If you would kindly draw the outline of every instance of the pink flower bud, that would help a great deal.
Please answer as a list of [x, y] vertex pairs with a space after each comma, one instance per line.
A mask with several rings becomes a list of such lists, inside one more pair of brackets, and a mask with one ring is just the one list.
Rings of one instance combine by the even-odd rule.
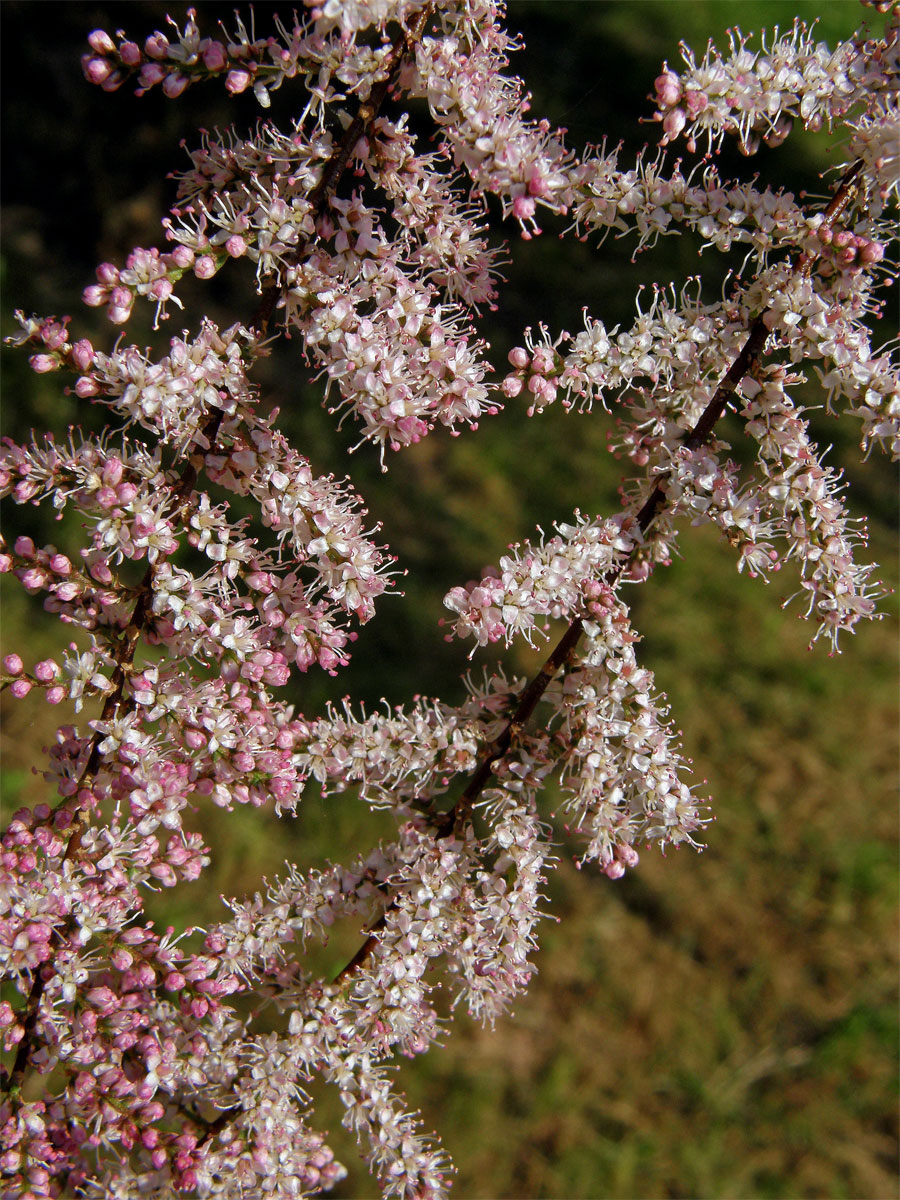
[[677, 103], [681, 95], [681, 86], [678, 76], [669, 71], [667, 71], [656, 78], [654, 84], [657, 102], [660, 107], [672, 107]]
[[16, 676], [21, 674], [24, 668], [23, 660], [18, 655], [13, 653], [4, 657], [3, 661], [3, 665], [6, 672], [11, 675]]
[[122, 505], [129, 505], [138, 493], [138, 488], [133, 484], [129, 482], [125, 482], [118, 485], [116, 489], [116, 494], [118, 502]]
[[86, 339], [81, 339], [73, 345], [71, 353], [73, 362], [79, 371], [85, 372], [89, 369], [93, 361], [94, 352], [90, 341]]
[[674, 140], [683, 130], [687, 122], [686, 114], [682, 108], [678, 107], [670, 110], [666, 115], [662, 123], [666, 140]]
[[166, 72], [164, 67], [157, 63], [145, 63], [141, 68], [138, 77], [139, 84], [142, 89], [146, 91], [159, 84], [162, 80], [166, 78]]
[[35, 555], [35, 546], [31, 538], [26, 536], [21, 536], [16, 539], [14, 546], [15, 553], [19, 556], [27, 558]]
[[35, 665], [34, 672], [35, 677], [38, 681], [46, 683], [56, 679], [59, 673], [59, 667], [53, 660], [47, 659], [40, 662]]
[[114, 486], [120, 482], [124, 473], [124, 464], [118, 457], [112, 456], [105, 462], [101, 474], [104, 484]]
[[290, 678], [290, 666], [286, 663], [278, 663], [273, 665], [266, 670], [265, 677], [266, 682], [271, 686], [280, 687], [286, 685]]
[[620, 845], [616, 851], [618, 859], [628, 868], [633, 868], [639, 863], [639, 855], [632, 845]]
[[82, 70], [87, 81], [95, 85], [103, 85], [113, 73], [114, 69], [113, 64], [104, 58], [85, 55], [81, 59]]
[[231, 257], [236, 258], [243, 256], [246, 252], [247, 248], [247, 244], [244, 238], [238, 235], [233, 235], [225, 241], [225, 249]]
[[148, 935], [147, 931], [136, 926], [131, 928], [123, 930], [119, 937], [119, 941], [127, 945], [138, 945], [144, 942], [148, 939]]
[[708, 107], [708, 97], [704, 92], [694, 89], [690, 89], [685, 92], [683, 100], [684, 106], [689, 117], [693, 119]]
[[554, 357], [552, 351], [544, 348], [538, 348], [535, 352], [532, 359], [532, 368], [535, 373], [542, 375], [546, 375], [554, 369]]
[[16, 503], [25, 503], [33, 497], [39, 489], [38, 484], [25, 480], [21, 480], [15, 486], [13, 493]]
[[146, 39], [144, 45], [144, 51], [150, 58], [157, 59], [162, 59], [168, 54], [169, 46], [169, 41], [161, 32], [155, 32]]
[[162, 862], [156, 862], [151, 865], [150, 870], [150, 874], [161, 882], [164, 887], [174, 887], [177, 883], [177, 877], [169, 864]]
[[130, 317], [132, 306], [130, 297], [127, 305], [120, 305], [110, 304], [107, 310], [107, 316], [111, 323], [118, 325], [125, 324]]
[[45, 694], [46, 699], [48, 703], [56, 704], [60, 703], [67, 698], [67, 690], [63, 687], [58, 685], [48, 689]]
[[239, 69], [234, 69], [229, 72], [227, 76], [225, 85], [227, 90], [233, 95], [239, 94], [246, 90], [250, 85], [252, 81], [251, 75], [247, 71]]
[[155, 300], [162, 302], [167, 301], [173, 293], [174, 287], [171, 281], [167, 278], [163, 277], [158, 279], [153, 282], [148, 291], [148, 295]]
[[535, 210], [535, 202], [531, 197], [519, 196], [514, 200], [512, 208], [513, 214], [519, 221], [526, 221], [533, 218]]
[[114, 42], [104, 30], [98, 29], [91, 32], [88, 36], [87, 40], [89, 45], [97, 54], [106, 55], [114, 54], [116, 49]]
[[163, 82], [162, 89], [164, 93], [168, 98], [173, 99], [182, 94], [187, 87], [189, 82], [188, 77], [177, 71], [167, 75]]
[[515, 347], [508, 353], [508, 360], [513, 367], [518, 370], [522, 370], [528, 366], [530, 360], [527, 350], [522, 347]]
[[222, 44], [215, 40], [209, 39], [201, 43], [201, 56], [206, 69], [212, 72], [222, 71], [227, 60], [225, 50]]
[[15, 680], [10, 687], [10, 693], [17, 699], [23, 698], [30, 692], [32, 685], [30, 681], [24, 678]]
[[120, 45], [119, 52], [121, 60], [126, 66], [133, 67], [140, 63], [143, 57], [140, 47], [135, 43], [131, 41], [125, 41]]
[[108, 78], [101, 84], [101, 88], [106, 92], [112, 92], [118, 89], [124, 81], [124, 76], [121, 70], [116, 70], [110, 74]]
[[109, 564], [101, 560], [89, 564], [88, 569], [90, 575], [96, 582], [107, 585], [113, 582], [113, 576]]
[[322, 668], [332, 674], [341, 663], [340, 657], [327, 647], [323, 647], [319, 650], [318, 657], [318, 661]]
[[216, 274], [217, 268], [215, 259], [207, 254], [197, 259], [194, 265], [194, 272], [197, 278], [203, 280], [211, 278]]
[[67, 329], [68, 317], [61, 322], [49, 320], [44, 323], [40, 333], [41, 339], [48, 350], [59, 350], [64, 347], [67, 339]]
[[540, 381], [542, 385], [537, 397], [544, 404], [550, 404], [555, 401], [557, 394], [557, 388], [556, 384], [549, 380], [544, 379]]
[[185, 269], [189, 267], [194, 263], [195, 257], [194, 251], [189, 246], [179, 245], [170, 253], [169, 258], [174, 267]]
[[883, 243], [872, 241], [862, 247], [860, 253], [860, 257], [863, 262], [869, 264], [880, 262], [884, 259], [885, 248]]
[[29, 357], [29, 364], [36, 373], [45, 373], [60, 369], [60, 364], [54, 356], [46, 354], [37, 354]]
[[541, 198], [546, 199], [551, 195], [551, 191], [544, 177], [536, 169], [531, 172], [528, 182], [528, 191], [529, 195]]
[[97, 285], [89, 285], [82, 291], [82, 300], [85, 305], [89, 307], [99, 307], [105, 304], [109, 293], [107, 289]]

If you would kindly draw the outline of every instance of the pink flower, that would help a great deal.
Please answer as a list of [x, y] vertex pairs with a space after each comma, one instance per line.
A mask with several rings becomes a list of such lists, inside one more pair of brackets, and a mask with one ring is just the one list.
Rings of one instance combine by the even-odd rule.
[[232, 95], [240, 94], [248, 88], [252, 82], [252, 77], [246, 70], [232, 70], [228, 73], [225, 86]]

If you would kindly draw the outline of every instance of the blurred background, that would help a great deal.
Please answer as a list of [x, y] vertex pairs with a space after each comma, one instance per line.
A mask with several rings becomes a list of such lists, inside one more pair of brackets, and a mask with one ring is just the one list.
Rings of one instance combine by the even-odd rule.
[[[779, 577], [767, 587], [737, 574], [733, 554], [709, 531], [687, 531], [676, 563], [630, 593], [641, 661], [654, 669], [717, 814], [703, 853], [644, 854], [639, 869], [618, 883], [572, 864], [577, 847], [559, 840], [535, 982], [513, 1016], [490, 1032], [457, 1015], [442, 1048], [403, 1066], [399, 1082], [454, 1157], [458, 1197], [821, 1197], [881, 1199], [897, 1194], [897, 818], [897, 606], [829, 659], [824, 645], [807, 652], [810, 628], [779, 607], [796, 583]], [[440, 433], [390, 459], [386, 477], [368, 446], [347, 459], [356, 430], [335, 431], [294, 345], [279, 347], [257, 374], [267, 403], [281, 408], [281, 424], [318, 471], [349, 472], [407, 574], [403, 597], [384, 600], [339, 678], [298, 677], [289, 695], [309, 715], [342, 697], [402, 704], [418, 693], [461, 699], [467, 647], [445, 643], [438, 625], [445, 590], [477, 575], [510, 544], [573, 513], [617, 510], [618, 466], [605, 451], [609, 418], [549, 412], [530, 421], [519, 402], [455, 440]], [[2, 332], [11, 332], [13, 310], [74, 315], [73, 328], [105, 349], [117, 332], [78, 299], [99, 261], [122, 262], [132, 246], [161, 244], [159, 224], [175, 192], [168, 173], [182, 169], [199, 127], [251, 129], [262, 115], [249, 96], [228, 103], [219, 84], [193, 89], [178, 103], [125, 90], [111, 97], [83, 82], [78, 61], [91, 28], [120, 28], [140, 42], [171, 13], [182, 24], [187, 5], [5, 2], [2, 7], [3, 139]], [[849, 34], [865, 13], [853, 2], [535, 2], [510, 4], [509, 22], [526, 44], [513, 65], [534, 95], [533, 112], [567, 127], [571, 144], [623, 140], [626, 155], [656, 137], [647, 96], [665, 58], [677, 69], [680, 38], [701, 53], [709, 37], [820, 16], [819, 36], [831, 43]], [[584, 306], [608, 324], [631, 321], [637, 286], [703, 274], [705, 297], [716, 298], [727, 265], [687, 238], [668, 238], [632, 263], [633, 242], [610, 239], [600, 248], [557, 238], [565, 224], [543, 217], [544, 236], [526, 244], [496, 222], [513, 255], [498, 311], [481, 325], [499, 367], [528, 324], [575, 329]], [[194, 886], [150, 898], [160, 924], [195, 924], [224, 916], [219, 896], [251, 893], [289, 857], [304, 866], [350, 856], [390, 830], [350, 795], [324, 800], [310, 792], [295, 821], [265, 811], [197, 812], [195, 822], [213, 848], [213, 866]], [[816, 413], [816, 430], [848, 477], [850, 507], [869, 518], [872, 554], [888, 587], [898, 580], [896, 474], [882, 459], [860, 462], [857, 426]], [[63, 714], [35, 696], [17, 703], [2, 695], [4, 814], [47, 797], [36, 767]], [[99, 424], [52, 376], [34, 376], [20, 352], [4, 351], [2, 423], [6, 436]], [[834, 138], [799, 136], [749, 162], [724, 149], [722, 172], [820, 196]], [[206, 310], [223, 323], [249, 319], [255, 306], [250, 272], [237, 267], [183, 297], [199, 305], [154, 334], [147, 306], [128, 327], [128, 338], [157, 349]], [[2, 592], [3, 654], [17, 649], [29, 663], [54, 653], [70, 635], [4, 576]], [[340, 1122], [336, 1096], [315, 1093], [332, 1143], [351, 1173], [335, 1195], [351, 1199], [378, 1195]], [[4, 532], [77, 547], [78, 520], [55, 524], [49, 510], [4, 508]], [[357, 944], [353, 933], [334, 939], [320, 957], [322, 970], [337, 970]], [[234, 23], [231, 4], [196, 4], [203, 31]], [[283, 126], [302, 105], [286, 84], [267, 115]], [[540, 655], [511, 651], [508, 670], [533, 672]], [[256, 4], [257, 30], [267, 35], [273, 5]]]

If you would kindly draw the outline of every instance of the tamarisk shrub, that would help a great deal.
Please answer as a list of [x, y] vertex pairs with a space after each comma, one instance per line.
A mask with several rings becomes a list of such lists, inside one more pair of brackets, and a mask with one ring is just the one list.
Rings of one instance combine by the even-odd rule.
[[[84, 639], [37, 663], [7, 652], [1, 681], [13, 696], [73, 701], [81, 723], [60, 727], [46, 762], [47, 802], [13, 814], [3, 836], [2, 946], [12, 999], [0, 1004], [4, 1043], [2, 1162], [7, 1196], [307, 1195], [329, 1190], [345, 1173], [314, 1122], [306, 1087], [315, 1076], [340, 1089], [345, 1116], [386, 1196], [441, 1197], [453, 1168], [394, 1086], [393, 1056], [425, 1053], [455, 1004], [492, 1025], [529, 982], [556, 819], [582, 839], [581, 857], [614, 880], [638, 864], [638, 847], [700, 846], [709, 810], [690, 782], [664, 699], [639, 655], [625, 590], [670, 561], [684, 527], [712, 523], [734, 549], [737, 569], [764, 580], [784, 567], [815, 642], [830, 651], [878, 611], [864, 528], [848, 516], [839, 474], [824, 462], [795, 393], [803, 379], [817, 380], [829, 411], [858, 422], [863, 451], [898, 455], [897, 367], [870, 332], [896, 271], [888, 246], [898, 167], [898, 10], [870, 4], [858, 35], [831, 48], [801, 24], [755, 43], [735, 32], [730, 45], [661, 69], [653, 86], [660, 147], [632, 159], [602, 143], [578, 152], [530, 106], [507, 61], [514, 47], [496, 0], [326, 0], [260, 38], [239, 19], [228, 36], [200, 28], [195, 13], [140, 42], [95, 30], [82, 63], [86, 79], [107, 91], [160, 88], [173, 101], [200, 82], [253, 93], [264, 111], [275, 88], [296, 89], [296, 118], [289, 127], [198, 135], [165, 224], [164, 248], [135, 248], [123, 264], [101, 263], [83, 298], [123, 330], [96, 347], [66, 317], [22, 315], [14, 343], [106, 414], [103, 433], [3, 443], [0, 488], [14, 502], [78, 511], [86, 536], [77, 557], [22, 536], [3, 546], [0, 565]], [[334, 411], [377, 449], [384, 467], [439, 426], [470, 432], [506, 404], [614, 412], [613, 450], [626, 464], [620, 512], [569, 517], [446, 595], [448, 637], [479, 645], [546, 642], [551, 621], [565, 629], [533, 679], [489, 669], [457, 707], [431, 698], [371, 713], [347, 702], [307, 716], [278, 697], [292, 671], [337, 674], [399, 571], [349, 481], [322, 474], [287, 438], [254, 382], [254, 366], [277, 337], [292, 337]], [[708, 252], [739, 255], [720, 297], [707, 296], [698, 282], [641, 293], [627, 329], [588, 311], [576, 333], [534, 325], [499, 368], [479, 328], [503, 281], [486, 217], [493, 205], [529, 240], [547, 212], [568, 218], [570, 234], [599, 245], [611, 231], [649, 249], [664, 234], [699, 233]], [[144, 911], [148, 889], [188, 887], [211, 862], [207, 846], [185, 824], [196, 809], [270, 806], [288, 820], [313, 785], [391, 813], [395, 837], [312, 871], [292, 866], [207, 929], [159, 933]], [[833, 129], [841, 152], [827, 199], [810, 204], [762, 183], [723, 177], [713, 157], [725, 137], [747, 153], [821, 127]], [[184, 277], [210, 281], [243, 257], [256, 269], [255, 313], [228, 328], [200, 315], [159, 350], [140, 349], [125, 330], [136, 308], [150, 304], [158, 330], [183, 305]], [[361, 927], [360, 949], [334, 978], [316, 978], [304, 953], [344, 917]], [[753, 453], [739, 469], [718, 425], [726, 409], [736, 414]], [[538, 804], [550, 777], [558, 780], [559, 817]]]

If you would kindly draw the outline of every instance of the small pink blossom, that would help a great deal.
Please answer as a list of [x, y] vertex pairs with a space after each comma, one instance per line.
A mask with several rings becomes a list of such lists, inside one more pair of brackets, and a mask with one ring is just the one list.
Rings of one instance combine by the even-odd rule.
[[115, 53], [115, 44], [105, 31], [99, 29], [93, 31], [88, 35], [87, 40], [92, 49], [98, 54], [109, 55]]
[[107, 82], [112, 75], [114, 70], [113, 64], [105, 58], [89, 56], [85, 56], [82, 60], [82, 68], [87, 81], [99, 86]]
[[189, 85], [188, 76], [176, 71], [167, 74], [162, 82], [163, 93], [170, 99], [178, 98]]
[[29, 362], [33, 370], [38, 373], [45, 373], [59, 369], [61, 365], [54, 356], [46, 354], [40, 354], [30, 357]]
[[199, 257], [194, 264], [194, 272], [197, 277], [202, 280], [211, 278], [216, 274], [217, 268], [215, 259], [207, 255]]
[[227, 90], [233, 95], [239, 94], [246, 90], [252, 82], [252, 77], [247, 71], [241, 70], [230, 70], [227, 76], [225, 85]]

